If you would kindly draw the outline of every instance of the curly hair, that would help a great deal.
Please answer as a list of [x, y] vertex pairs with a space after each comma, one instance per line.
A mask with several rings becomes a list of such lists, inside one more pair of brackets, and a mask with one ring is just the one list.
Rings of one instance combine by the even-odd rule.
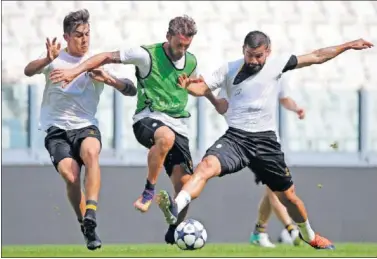
[[187, 37], [191, 37], [197, 34], [197, 29], [195, 21], [190, 17], [186, 15], [182, 16], [180, 16], [173, 18], [175, 19], [170, 20], [169, 24], [168, 33], [172, 35], [176, 35], [180, 34]]

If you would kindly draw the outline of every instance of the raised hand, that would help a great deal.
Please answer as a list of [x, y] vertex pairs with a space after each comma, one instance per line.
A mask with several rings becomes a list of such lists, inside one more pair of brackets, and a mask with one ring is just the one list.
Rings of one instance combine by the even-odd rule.
[[53, 61], [59, 54], [61, 48], [61, 44], [60, 43], [56, 43], [57, 39], [56, 37], [54, 38], [53, 39], [51, 43], [49, 38], [46, 38], [46, 42], [47, 58], [51, 61]]

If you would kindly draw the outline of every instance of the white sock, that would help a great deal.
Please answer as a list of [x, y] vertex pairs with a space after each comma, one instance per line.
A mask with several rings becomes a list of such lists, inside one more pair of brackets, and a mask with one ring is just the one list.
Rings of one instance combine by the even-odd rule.
[[176, 205], [177, 203], [178, 213], [180, 213], [191, 201], [191, 197], [189, 193], [183, 190], [179, 192], [179, 193], [175, 199]]
[[312, 229], [310, 225], [308, 220], [304, 221], [306, 222], [301, 223], [297, 223], [299, 229], [302, 236], [305, 241], [310, 242], [315, 239], [315, 233]]

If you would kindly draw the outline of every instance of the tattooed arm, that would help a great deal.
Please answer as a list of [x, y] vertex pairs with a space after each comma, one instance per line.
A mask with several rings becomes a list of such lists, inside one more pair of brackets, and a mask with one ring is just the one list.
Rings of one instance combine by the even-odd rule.
[[76, 77], [84, 72], [89, 71], [106, 64], [117, 63], [121, 63], [120, 54], [120, 50], [115, 52], [106, 52], [95, 55], [76, 67], [71, 69], [57, 69], [51, 72], [50, 79], [53, 83], [64, 82], [63, 85], [66, 85], [72, 81]]
[[321, 64], [326, 62], [334, 58], [344, 52], [351, 49], [360, 50], [373, 47], [373, 44], [362, 39], [349, 42], [336, 46], [329, 47], [316, 50], [309, 54], [303, 55], [297, 57], [297, 62], [296, 69], [306, 67], [315, 64]]

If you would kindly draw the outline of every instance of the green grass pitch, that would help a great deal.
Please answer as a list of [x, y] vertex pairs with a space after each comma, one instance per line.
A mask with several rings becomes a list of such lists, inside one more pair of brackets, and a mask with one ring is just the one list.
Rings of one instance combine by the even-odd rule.
[[337, 249], [332, 251], [324, 250], [316, 250], [306, 245], [298, 247], [283, 245], [279, 245], [274, 249], [256, 247], [249, 244], [207, 244], [203, 249], [194, 251], [181, 251], [178, 247], [161, 244], [119, 245], [104, 245], [100, 250], [92, 251], [88, 251], [84, 245], [67, 245], [5, 246], [2, 247], [2, 257], [377, 257], [377, 244], [367, 243], [344, 243], [340, 244], [335, 244]]

